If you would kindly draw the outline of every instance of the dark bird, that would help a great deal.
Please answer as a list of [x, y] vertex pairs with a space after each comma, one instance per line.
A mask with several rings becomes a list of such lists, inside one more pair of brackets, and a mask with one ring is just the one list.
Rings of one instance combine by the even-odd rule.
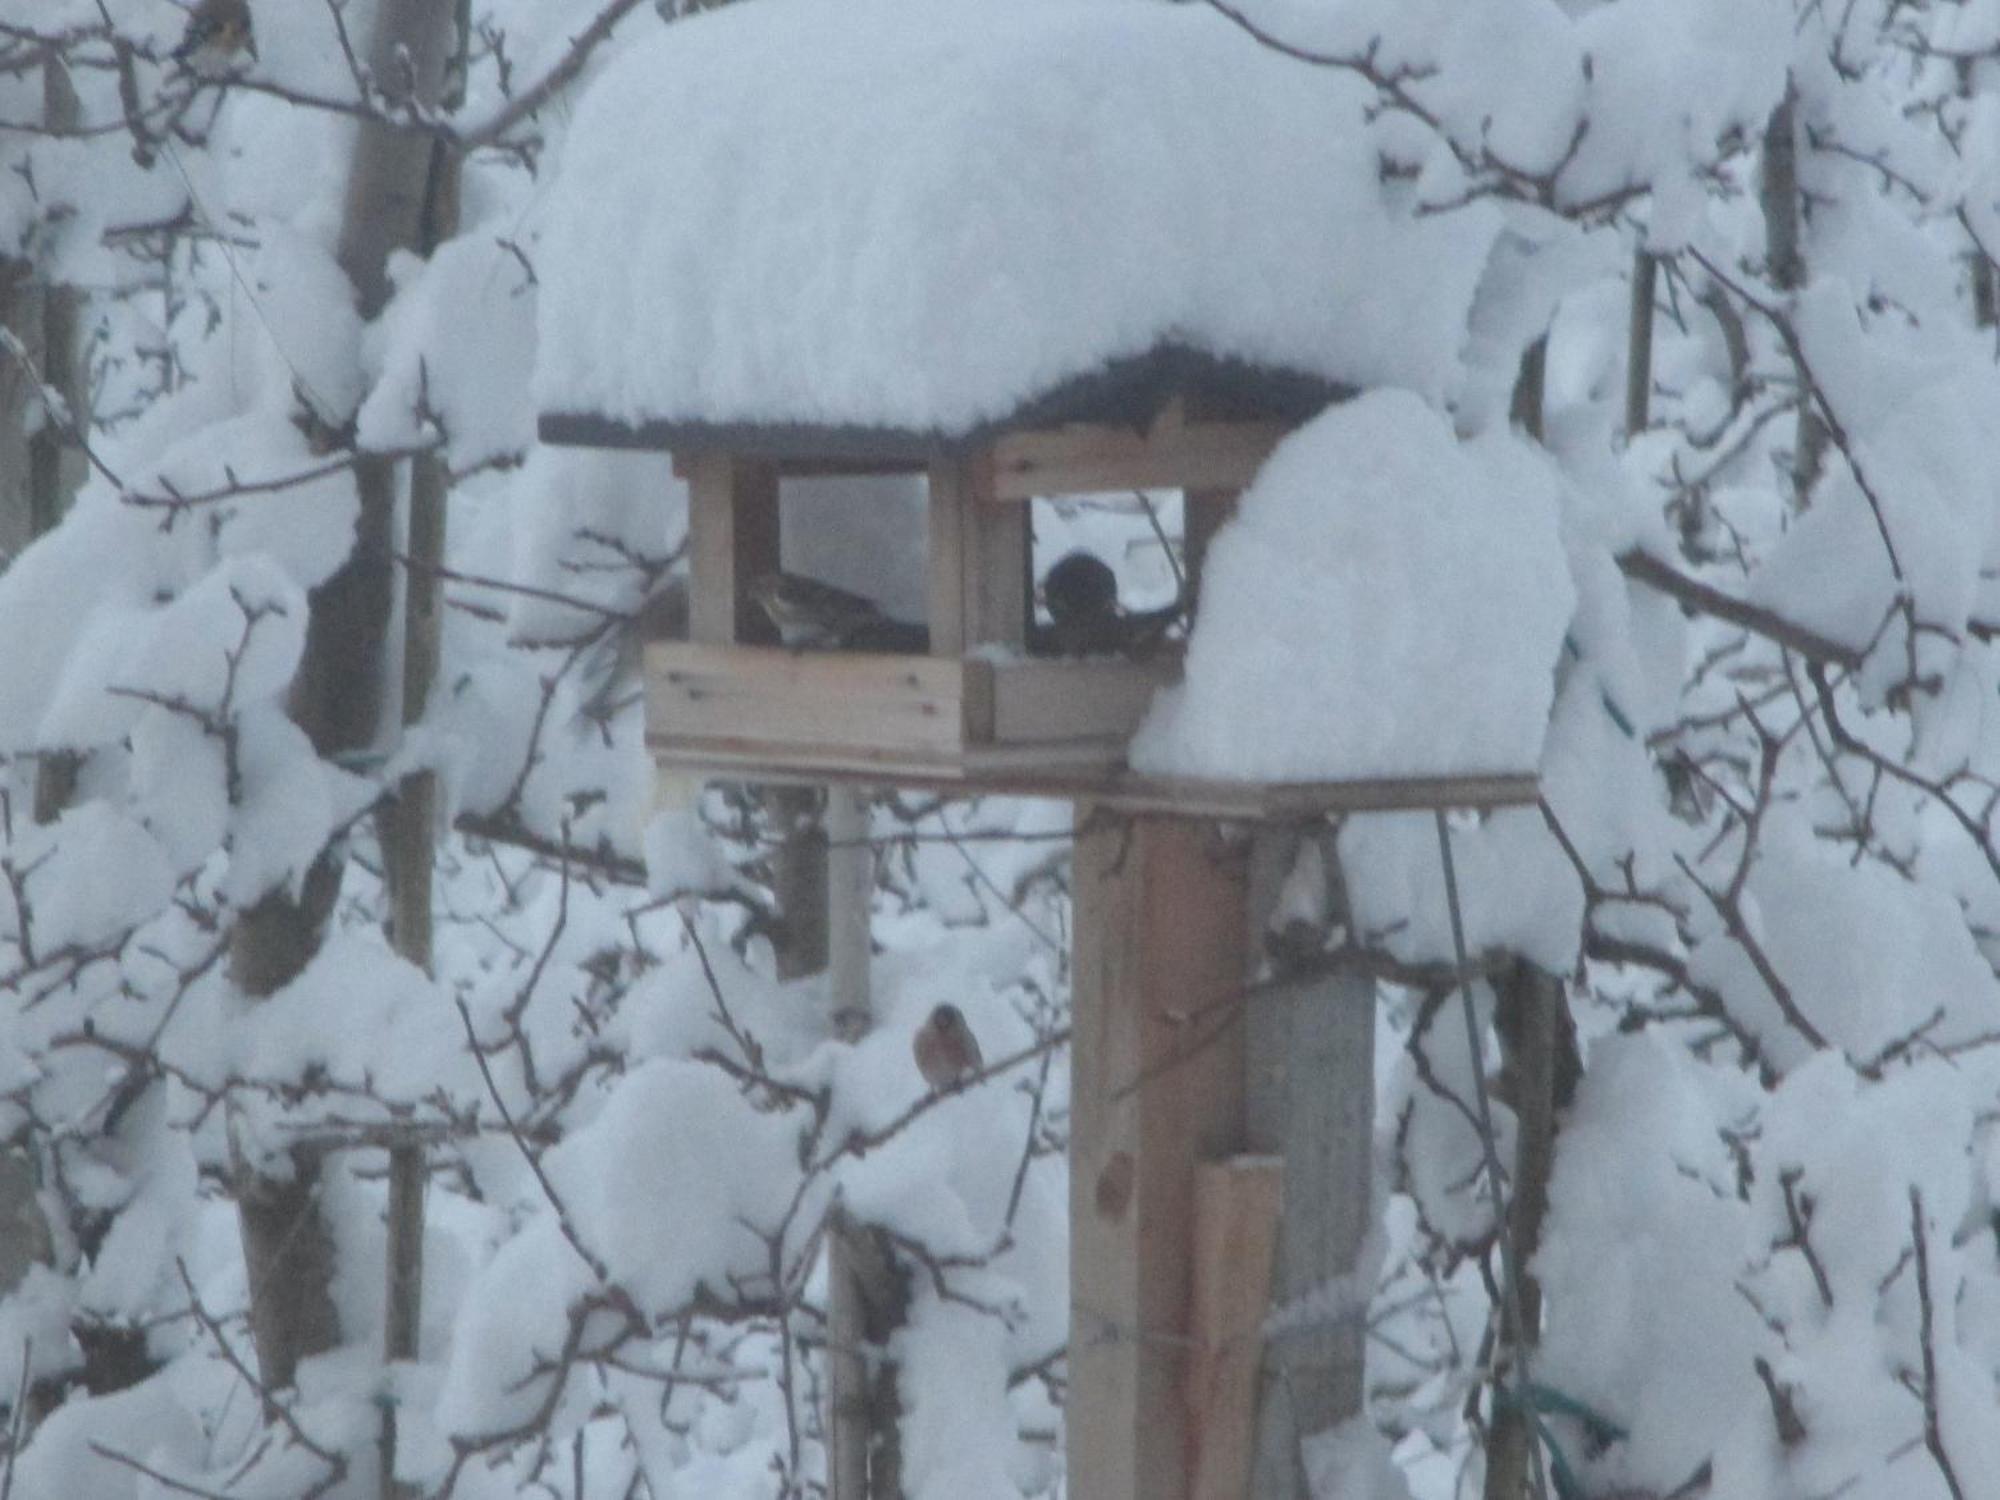
[[913, 1053], [921, 1075], [933, 1091], [944, 1091], [980, 1070], [983, 1065], [981, 1050], [962, 1013], [956, 1006], [946, 1003], [937, 1006], [916, 1033], [913, 1042]]
[[251, 15], [247, 0], [200, 0], [191, 13], [181, 40], [172, 53], [173, 59], [199, 74], [212, 74], [224, 71], [243, 53], [256, 57]]
[[816, 579], [781, 571], [762, 575], [749, 586], [749, 596], [771, 621], [785, 646], [794, 650], [851, 648], [857, 646], [891, 649], [898, 628], [913, 629], [889, 618], [871, 599]]
[[1119, 604], [1116, 577], [1109, 565], [1089, 552], [1079, 550], [1068, 553], [1051, 566], [1042, 581], [1038, 595], [1051, 620], [1040, 642], [1057, 655], [1102, 655], [1138, 652], [1158, 642], [1183, 611], [1179, 604], [1152, 611], [1128, 612]]

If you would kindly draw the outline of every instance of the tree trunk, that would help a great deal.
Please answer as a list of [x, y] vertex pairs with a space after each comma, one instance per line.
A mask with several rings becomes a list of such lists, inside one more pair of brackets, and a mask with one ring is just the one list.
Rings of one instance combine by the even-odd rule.
[[[1805, 282], [1803, 205], [1798, 180], [1798, 95], [1790, 86], [1766, 125], [1760, 169], [1759, 192], [1766, 228], [1766, 258], [1768, 274], [1775, 287], [1788, 294], [1800, 290]], [[1804, 508], [1822, 467], [1827, 435], [1815, 407], [1806, 371], [1801, 367], [1795, 369], [1800, 392], [1793, 461], [1794, 505]]]
[[[1501, 1044], [1502, 1074], [1496, 1093], [1514, 1110], [1518, 1132], [1508, 1217], [1520, 1278], [1521, 1336], [1529, 1352], [1538, 1344], [1541, 1315], [1540, 1283], [1525, 1270], [1536, 1252], [1547, 1205], [1556, 1134], [1556, 1110], [1572, 1098], [1580, 1072], [1575, 1035], [1561, 981], [1518, 959], [1498, 983], [1495, 1028]], [[1528, 1413], [1496, 1401], [1488, 1440], [1484, 1500], [1524, 1500], [1532, 1494], [1532, 1426]]]
[[[367, 748], [377, 735], [392, 584], [390, 565], [396, 495], [396, 468], [386, 459], [362, 459], [354, 469], [361, 502], [355, 549], [345, 566], [313, 594], [305, 654], [292, 689], [291, 712], [323, 756]], [[283, 1171], [269, 1172], [240, 1159], [234, 1172], [251, 1294], [250, 1323], [262, 1380], [273, 1391], [293, 1383], [300, 1360], [335, 1346], [341, 1334], [331, 1299], [334, 1248], [318, 1203], [322, 1163], [314, 1151], [294, 1150]], [[386, 261], [393, 250], [420, 247], [431, 186], [432, 143], [419, 133], [366, 125], [357, 133], [337, 257], [355, 287], [362, 317], [373, 319], [389, 301]], [[317, 861], [297, 902], [275, 891], [242, 917], [232, 935], [231, 974], [248, 997], [266, 997], [294, 979], [317, 953], [340, 887], [341, 853], [330, 847]], [[417, 104], [433, 109], [439, 103], [449, 44], [449, 14], [423, 0], [381, 0], [367, 60], [376, 79], [414, 84]], [[318, 412], [317, 416], [338, 427], [346, 412]]]
[[[405, 549], [414, 564], [404, 573], [404, 640], [401, 722], [406, 731], [422, 721], [441, 660], [442, 584], [450, 477], [443, 457], [425, 453], [412, 461]], [[390, 940], [399, 955], [433, 975], [433, 882], [437, 825], [436, 774], [426, 769], [405, 778], [381, 818], [380, 829], [390, 901]], [[415, 1142], [390, 1148], [386, 1219], [384, 1360], [388, 1363], [416, 1361], [420, 1356], [427, 1163], [424, 1145]], [[432, 142], [418, 237], [427, 256], [458, 231], [462, 158], [443, 141]], [[392, 1402], [383, 1407], [378, 1490], [383, 1497], [411, 1496], [417, 1492], [394, 1479], [399, 1414]], [[453, 63], [445, 85], [447, 109], [462, 105], [465, 49], [470, 35], [470, 0], [454, 0]]]

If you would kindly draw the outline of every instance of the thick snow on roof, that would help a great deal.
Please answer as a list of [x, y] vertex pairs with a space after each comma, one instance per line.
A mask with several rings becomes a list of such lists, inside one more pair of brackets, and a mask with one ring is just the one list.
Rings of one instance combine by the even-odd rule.
[[757, 0], [674, 25], [624, 52], [582, 98], [544, 222], [536, 395], [540, 409], [623, 419], [883, 427], [956, 434], [997, 419], [1069, 380], [1168, 343], [1351, 384], [1398, 383], [1438, 398], [1450, 385], [1476, 277], [1498, 217], [1488, 206], [1417, 218], [1397, 201], [1406, 189], [1383, 180], [1353, 81], [1270, 53], [1207, 8], [1134, 0], [1033, 0], [979, 8], [945, 0]]
[[1556, 667], [1576, 597], [1558, 530], [1558, 476], [1539, 452], [1503, 430], [1462, 445], [1443, 418], [1406, 391], [1377, 391], [1334, 408], [1280, 444], [1242, 499], [1238, 515], [1217, 536], [1208, 558], [1182, 686], [1161, 694], [1131, 747], [1132, 766], [1149, 773], [1276, 782], [1529, 771], [1538, 765], [1554, 692]]

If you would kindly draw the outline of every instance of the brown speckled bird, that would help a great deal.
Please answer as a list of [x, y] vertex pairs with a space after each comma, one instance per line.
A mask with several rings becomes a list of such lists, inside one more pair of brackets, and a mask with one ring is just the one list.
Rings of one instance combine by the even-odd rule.
[[962, 1013], [956, 1006], [946, 1003], [937, 1006], [913, 1038], [913, 1053], [920, 1072], [933, 1091], [944, 1091], [982, 1068], [983, 1060], [979, 1046]]
[[756, 578], [749, 587], [750, 598], [768, 616], [786, 646], [795, 650], [840, 648], [849, 644], [856, 636], [881, 626], [887, 618], [871, 599], [810, 577], [774, 571]]

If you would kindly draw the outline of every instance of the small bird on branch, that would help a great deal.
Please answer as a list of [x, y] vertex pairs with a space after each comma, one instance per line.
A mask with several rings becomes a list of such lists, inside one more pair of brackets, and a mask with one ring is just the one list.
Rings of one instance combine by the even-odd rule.
[[172, 53], [173, 59], [198, 75], [209, 76], [225, 72], [246, 52], [253, 60], [257, 57], [248, 0], [200, 0], [191, 13], [181, 40]]
[[932, 1091], [942, 1091], [979, 1072], [983, 1065], [981, 1050], [962, 1013], [956, 1006], [946, 1003], [937, 1006], [916, 1033], [913, 1042], [913, 1053], [920, 1072]]
[[749, 587], [749, 596], [770, 620], [785, 647], [795, 650], [868, 649], [891, 651], [923, 650], [928, 641], [924, 628], [891, 618], [872, 599], [807, 576], [773, 571], [756, 578]]

